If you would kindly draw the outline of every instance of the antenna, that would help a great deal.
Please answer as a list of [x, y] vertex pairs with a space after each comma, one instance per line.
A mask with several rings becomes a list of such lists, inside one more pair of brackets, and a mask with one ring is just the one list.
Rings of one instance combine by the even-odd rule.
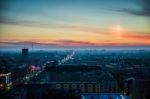
[[32, 52], [33, 50], [33, 41], [32, 43]]

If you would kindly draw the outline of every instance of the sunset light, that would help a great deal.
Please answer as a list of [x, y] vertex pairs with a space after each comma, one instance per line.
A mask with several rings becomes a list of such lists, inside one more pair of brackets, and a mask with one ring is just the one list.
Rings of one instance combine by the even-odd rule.
[[150, 0], [0, 0], [0, 99], [150, 99], [150, 24]]
[[116, 27], [117, 37], [120, 38], [121, 38], [121, 34], [123, 31], [122, 27], [119, 25]]
[[[35, 3], [27, 2], [24, 0], [22, 1], [14, 0], [14, 2], [8, 4], [10, 5], [8, 9], [4, 9], [1, 15], [1, 19], [0, 24], [1, 28], [0, 35], [0, 48], [11, 48], [14, 46], [18, 46], [22, 45], [27, 46], [31, 44], [27, 42], [34, 43], [39, 46], [46, 46], [50, 48], [56, 46], [87, 46], [114, 46], [118, 45], [123, 46], [131, 45], [139, 46], [150, 45], [148, 38], [150, 36], [150, 32], [147, 25], [147, 16], [143, 15], [136, 15], [129, 13], [125, 11], [120, 11], [124, 8], [121, 7], [133, 9], [139, 9], [142, 7], [135, 2], [121, 1], [116, 2], [112, 0], [109, 2], [103, 1], [105, 0], [93, 2], [92, 0], [87, 1], [85, 5], [84, 0], [77, 2], [74, 1], [70, 2], [68, 0], [64, 1], [60, 0], [56, 1], [46, 0], [39, 0]], [[29, 5], [28, 8], [24, 5]], [[119, 21], [119, 24], [115, 24]], [[111, 4], [115, 7], [109, 5]], [[111, 29], [112, 26], [112, 31]]]

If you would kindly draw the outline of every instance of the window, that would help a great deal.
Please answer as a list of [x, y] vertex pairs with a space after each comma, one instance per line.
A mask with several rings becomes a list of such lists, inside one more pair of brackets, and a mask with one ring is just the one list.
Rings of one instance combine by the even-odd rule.
[[69, 90], [69, 84], [64, 84], [64, 89]]
[[72, 84], [71, 88], [74, 89], [78, 88], [77, 87], [77, 85], [76, 84]]
[[100, 84], [96, 84], [95, 90], [96, 92], [100, 92]]
[[93, 92], [93, 85], [92, 84], [88, 84], [88, 92]]
[[80, 84], [80, 87], [79, 85], [81, 92], [83, 92], [85, 91], [85, 87], [84, 84]]
[[56, 84], [56, 89], [61, 89], [61, 84]]

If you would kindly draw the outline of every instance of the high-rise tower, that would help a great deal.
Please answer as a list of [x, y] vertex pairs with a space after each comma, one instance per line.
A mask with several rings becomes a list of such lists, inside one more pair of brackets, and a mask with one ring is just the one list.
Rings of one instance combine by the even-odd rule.
[[23, 48], [22, 50], [22, 54], [23, 58], [27, 58], [28, 56], [28, 48]]

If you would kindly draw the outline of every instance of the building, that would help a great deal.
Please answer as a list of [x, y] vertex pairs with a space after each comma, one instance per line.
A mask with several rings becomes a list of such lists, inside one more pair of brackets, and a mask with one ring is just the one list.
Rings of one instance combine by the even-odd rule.
[[131, 99], [125, 95], [124, 95], [120, 93], [95, 93], [97, 94], [93, 93], [83, 93], [85, 94], [81, 94], [81, 99]]
[[125, 79], [124, 83], [125, 85], [124, 84], [125, 90], [126, 92], [128, 96], [129, 96], [133, 99], [149, 99], [150, 93], [149, 95], [150, 89], [150, 79], [148, 78], [144, 78], [144, 75], [141, 75], [141, 78], [139, 75], [136, 77], [132, 77]]
[[44, 71], [39, 74], [36, 76], [32, 77], [28, 83], [29, 84], [37, 84], [39, 83], [44, 84], [48, 84], [50, 85], [52, 89], [69, 90], [78, 90], [82, 92], [80, 93], [92, 93], [109, 92], [116, 92], [117, 86], [117, 81], [108, 73], [102, 70], [101, 67], [97, 66], [88, 66], [84, 65], [80, 66], [70, 65], [62, 65], [60, 66], [47, 66]]
[[23, 48], [22, 50], [22, 54], [23, 58], [27, 58], [28, 56], [28, 48]]
[[0, 89], [5, 89], [3, 90], [7, 89], [11, 89], [10, 88], [12, 84], [11, 79], [11, 73], [2, 73], [4, 74], [0, 74]]

